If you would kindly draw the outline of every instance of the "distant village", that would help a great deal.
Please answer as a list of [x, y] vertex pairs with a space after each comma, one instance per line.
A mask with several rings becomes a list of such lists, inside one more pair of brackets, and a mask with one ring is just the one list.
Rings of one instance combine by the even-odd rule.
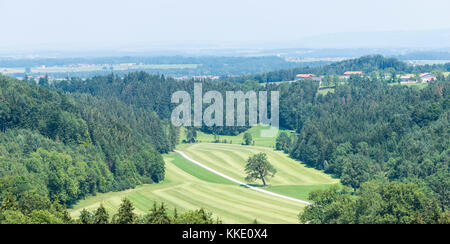
[[[399, 81], [401, 84], [416, 83], [428, 83], [437, 80], [436, 76], [430, 73], [423, 73], [416, 76], [410, 75], [403, 75], [399, 77]], [[309, 79], [320, 82], [321, 84], [325, 77], [326, 76], [317, 76], [313, 74], [297, 74], [295, 80], [289, 82], [295, 82], [301, 80]], [[343, 75], [335, 76], [331, 76], [331, 78], [333, 78], [337, 77], [338, 80], [345, 80], [349, 79], [351, 75], [357, 75], [364, 76], [364, 72], [360, 71], [346, 71]], [[389, 77], [389, 74], [384, 77]]]
[[419, 77], [414, 77], [410, 75], [401, 76], [400, 79], [400, 83], [404, 84], [407, 83], [428, 83], [437, 80], [436, 76], [432, 75], [434, 74], [427, 73], [423, 73], [418, 76]]

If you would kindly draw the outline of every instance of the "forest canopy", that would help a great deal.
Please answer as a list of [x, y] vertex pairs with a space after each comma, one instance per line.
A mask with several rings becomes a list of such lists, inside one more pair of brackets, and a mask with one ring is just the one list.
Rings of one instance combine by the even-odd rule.
[[[0, 124], [2, 132], [0, 138], [0, 181], [1, 189], [0, 200], [4, 199], [9, 192], [19, 197], [29, 191], [35, 191], [50, 200], [69, 205], [85, 197], [96, 193], [127, 189], [143, 183], [159, 182], [164, 179], [164, 163], [158, 150], [164, 152], [171, 150], [167, 142], [161, 145], [157, 136], [161, 137], [163, 142], [167, 141], [166, 129], [156, 114], [130, 111], [127, 106], [117, 101], [106, 101], [87, 95], [75, 94], [71, 96], [39, 86], [0, 76]], [[141, 124], [135, 122], [140, 120]]]

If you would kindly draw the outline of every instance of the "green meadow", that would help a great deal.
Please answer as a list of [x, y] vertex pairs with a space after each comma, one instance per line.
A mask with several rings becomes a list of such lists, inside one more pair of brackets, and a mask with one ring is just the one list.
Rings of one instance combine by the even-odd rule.
[[[222, 143], [225, 141], [230, 144], [236, 144], [240, 145], [244, 142], [243, 138], [245, 133], [250, 133], [254, 142], [255, 142], [254, 146], [271, 147], [275, 147], [276, 140], [276, 136], [278, 136], [281, 132], [292, 133], [294, 131], [279, 129], [275, 137], [264, 137], [262, 131], [271, 129], [271, 127], [269, 126], [258, 125], [258, 126], [253, 127], [246, 131], [235, 136], [230, 136], [218, 135], [215, 140], [214, 134], [208, 134], [198, 131], [197, 141], [201, 143], [213, 143], [217, 139]], [[183, 131], [181, 137], [184, 138], [184, 133]]]
[[[94, 210], [102, 203], [111, 214], [116, 213], [122, 198], [129, 198], [134, 204], [136, 213], [141, 214], [147, 213], [154, 203], [164, 202], [172, 212], [175, 207], [178, 212], [203, 208], [213, 213], [225, 223], [251, 223], [255, 218], [261, 223], [298, 223], [297, 216], [306, 205], [297, 202], [262, 193], [237, 184], [213, 173], [187, 160], [177, 153], [164, 154], [166, 166], [166, 177], [163, 182], [156, 184], [142, 185], [130, 190], [100, 194], [93, 196], [81, 201], [69, 210], [72, 216], [78, 216], [82, 209]], [[264, 146], [241, 146], [242, 135], [225, 137], [234, 144], [216, 143], [204, 143], [209, 140], [214, 140], [214, 136], [200, 133], [198, 138], [202, 143], [186, 144], [179, 145], [177, 149], [184, 152], [191, 158], [230, 177], [245, 182], [245, 176], [244, 169], [247, 158], [256, 153], [263, 152], [267, 154], [269, 160], [277, 170], [276, 176], [267, 180], [268, 186], [263, 189], [302, 200], [307, 200], [308, 195], [312, 190], [324, 189], [334, 184], [339, 184], [339, 181], [320, 171], [310, 168], [303, 164], [290, 158], [285, 154], [272, 148], [276, 139], [257, 137], [263, 127], [256, 127], [249, 130], [254, 136], [255, 144]], [[261, 182], [247, 182], [250, 184], [261, 187]]]

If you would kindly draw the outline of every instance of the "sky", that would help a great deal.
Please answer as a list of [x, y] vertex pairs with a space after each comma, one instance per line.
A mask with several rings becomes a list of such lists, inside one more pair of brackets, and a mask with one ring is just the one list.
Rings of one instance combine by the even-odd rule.
[[118, 1], [114, 0], [0, 0], [0, 48], [53, 48], [88, 47], [92, 48], [119, 47], [129, 47], [143, 45], [184, 45], [213, 43], [218, 44], [251, 44], [292, 42], [306, 37], [332, 33], [351, 32], [404, 31], [438, 29], [450, 28], [450, 0], [379, 0], [375, 1], [363, 0], [316, 0], [312, 1], [292, 0], [135, 0]]

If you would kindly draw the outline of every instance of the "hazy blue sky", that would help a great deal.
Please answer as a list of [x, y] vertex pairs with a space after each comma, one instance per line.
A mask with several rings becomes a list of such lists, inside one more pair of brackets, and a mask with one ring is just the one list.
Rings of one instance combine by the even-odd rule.
[[289, 0], [173, 0], [126, 0], [122, 1], [108, 0], [0, 0], [0, 47], [31, 47], [40, 46], [57, 47], [69, 44], [79, 46], [127, 46], [174, 42], [190, 44], [194, 41], [211, 42], [236, 42], [240, 43], [259, 42], [277, 42], [292, 41], [308, 36], [328, 33], [397, 30], [416, 30], [450, 28], [450, 0], [397, 0], [379, 0], [375, 1], [361, 0], [317, 0], [311, 1]]

